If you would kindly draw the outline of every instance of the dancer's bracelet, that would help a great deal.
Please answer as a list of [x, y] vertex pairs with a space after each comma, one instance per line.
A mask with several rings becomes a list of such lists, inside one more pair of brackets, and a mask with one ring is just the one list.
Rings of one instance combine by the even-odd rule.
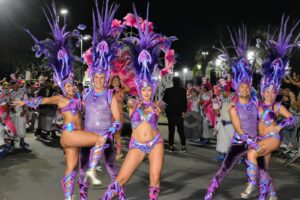
[[28, 107], [34, 108], [35, 109], [40, 105], [42, 101], [42, 97], [38, 96], [40, 97], [34, 98], [30, 98], [25, 100], [25, 105]]
[[296, 121], [295, 117], [293, 115], [289, 117], [279, 123], [278, 126], [281, 128], [287, 127], [291, 127], [295, 125]]

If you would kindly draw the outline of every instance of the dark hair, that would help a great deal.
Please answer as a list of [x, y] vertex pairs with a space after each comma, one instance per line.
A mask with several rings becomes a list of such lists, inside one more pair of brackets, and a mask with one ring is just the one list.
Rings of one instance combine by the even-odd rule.
[[173, 86], [175, 87], [179, 87], [180, 85], [180, 78], [178, 77], [173, 77], [172, 82], [173, 80]]
[[112, 84], [113, 79], [117, 78], [118, 79], [120, 84], [119, 88], [121, 89], [122, 87], [121, 83], [121, 79], [118, 75], [114, 75], [111, 79], [112, 80], [111, 83], [108, 88], [111, 89], [113, 89], [114, 88]]

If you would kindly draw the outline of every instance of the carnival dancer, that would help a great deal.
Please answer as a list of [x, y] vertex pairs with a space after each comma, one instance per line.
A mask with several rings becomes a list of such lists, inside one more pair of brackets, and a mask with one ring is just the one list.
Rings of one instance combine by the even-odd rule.
[[235, 130], [231, 146], [223, 162], [221, 167], [211, 181], [208, 188], [207, 192], [205, 196], [205, 200], [212, 200], [214, 191], [219, 187], [221, 183], [224, 179], [229, 173], [238, 161], [247, 153], [248, 149], [248, 145], [256, 144], [254, 142], [257, 136], [257, 127], [258, 123], [257, 117], [258, 111], [257, 98], [252, 96], [251, 95], [252, 76], [251, 67], [245, 55], [247, 51], [248, 45], [247, 32], [244, 26], [234, 36], [230, 33], [232, 40], [233, 45], [237, 55], [237, 59], [229, 60], [229, 56], [225, 55], [229, 62], [229, 63], [233, 63], [232, 68], [233, 76], [232, 85], [236, 92], [238, 97], [235, 103], [232, 103], [229, 109], [231, 121]]
[[224, 79], [220, 79], [221, 91], [223, 97], [221, 100], [221, 106], [219, 107], [220, 113], [216, 127], [217, 131], [218, 131], [217, 136], [217, 140], [216, 149], [219, 153], [219, 154], [215, 159], [219, 161], [225, 160], [224, 159], [231, 145], [231, 141], [233, 136], [234, 130], [229, 114], [229, 110], [232, 99], [234, 97], [235, 93], [231, 93], [230, 88], [232, 87], [231, 86], [230, 82], [226, 82]]
[[[121, 112], [121, 123], [124, 124], [124, 115], [123, 110], [124, 98], [125, 96], [130, 90], [126, 84], [124, 84], [121, 78], [117, 75], [116, 75], [112, 77], [110, 83], [109, 88], [114, 89], [114, 90], [116, 93], [119, 105], [119, 109]], [[119, 131], [115, 134], [116, 142], [116, 147], [117, 151], [116, 156], [116, 160], [120, 160], [123, 156], [122, 151], [122, 144], [121, 131]]]
[[[53, 79], [63, 92], [62, 96], [60, 95], [44, 98], [39, 97], [26, 100], [27, 101], [14, 101], [14, 105], [31, 107], [36, 108], [42, 104], [50, 104], [57, 105], [64, 119], [64, 124], [62, 128], [62, 133], [60, 141], [65, 153], [66, 167], [65, 176], [61, 181], [64, 194], [65, 200], [73, 200], [74, 183], [76, 176], [76, 168], [78, 163], [79, 153], [79, 147], [95, 146], [91, 150], [91, 155], [95, 156], [90, 158], [90, 165], [91, 169], [95, 165], [95, 161], [101, 155], [102, 149], [106, 139], [110, 137], [110, 130], [105, 131], [108, 133], [105, 137], [98, 134], [100, 133], [88, 132], [82, 131], [81, 107], [82, 107], [80, 98], [76, 98], [73, 77], [74, 75], [72, 66], [74, 58], [71, 54], [70, 47], [68, 41], [72, 37], [80, 37], [77, 29], [72, 32], [67, 32], [65, 23], [63, 27], [60, 27], [58, 20], [58, 14], [54, 3], [53, 1], [52, 8], [49, 8], [49, 14], [45, 13], [48, 22], [51, 29], [51, 34], [53, 38], [40, 41], [34, 36], [33, 36], [29, 30], [25, 30], [33, 39], [35, 43], [34, 49], [37, 57], [43, 56], [47, 59], [48, 65], [53, 71]], [[84, 29], [84, 25], [80, 25], [78, 29]]]
[[[84, 130], [101, 134], [104, 136], [107, 134], [105, 130], [109, 130], [111, 134], [114, 134], [121, 129], [121, 113], [119, 109], [118, 99], [113, 90], [107, 88], [111, 70], [111, 60], [115, 57], [120, 44], [119, 43], [119, 37], [122, 31], [122, 27], [116, 26], [112, 26], [115, 14], [119, 6], [113, 3], [109, 8], [109, 0], [106, 0], [104, 13], [100, 12], [97, 1], [95, 1], [96, 7], [96, 11], [93, 15], [93, 44], [92, 48], [88, 50], [84, 57], [87, 64], [89, 64], [88, 73], [92, 83], [90, 88], [84, 91], [83, 98], [83, 102], [85, 113]], [[102, 184], [101, 180], [96, 177], [96, 168], [100, 158], [99, 152], [91, 152], [89, 147], [81, 148], [80, 159], [80, 174], [79, 181], [81, 200], [87, 199], [89, 180], [90, 179], [93, 185], [100, 185]], [[106, 147], [101, 154], [103, 154], [106, 168], [113, 182], [117, 178], [118, 172], [114, 150], [113, 135], [111, 135], [112, 137], [107, 138], [105, 146]], [[93, 166], [89, 166], [89, 157], [93, 158]]]
[[[163, 166], [164, 152], [163, 138], [161, 136], [157, 127], [159, 115], [161, 113], [162, 105], [158, 102], [154, 104], [153, 100], [158, 83], [157, 76], [158, 76], [159, 56], [162, 49], [168, 56], [168, 52], [173, 50], [169, 49], [172, 41], [176, 39], [175, 37], [171, 37], [167, 38], [159, 34], [155, 34], [151, 28], [152, 23], [148, 21], [148, 11], [146, 20], [142, 22], [135, 19], [140, 19], [137, 14], [135, 7], [134, 8], [134, 15], [130, 14], [134, 19], [136, 23], [135, 24], [138, 30], [138, 37], [133, 37], [125, 38], [125, 42], [130, 46], [133, 56], [133, 61], [136, 72], [135, 80], [138, 93], [139, 100], [130, 99], [128, 103], [132, 126], [133, 130], [128, 152], [115, 182], [110, 184], [102, 199], [105, 200], [111, 200], [115, 196], [119, 196], [119, 199], [126, 199], [123, 187], [127, 183], [134, 172], [146, 155], [148, 155], [150, 166], [150, 176], [149, 199], [154, 200], [158, 199], [160, 188], [160, 179], [161, 171]], [[166, 68], [161, 71], [168, 70], [176, 63], [174, 57], [170, 58], [166, 58], [167, 64]]]
[[[263, 76], [260, 83], [260, 88], [262, 101], [259, 107], [259, 124], [258, 128], [259, 134], [257, 145], [254, 149], [249, 149], [247, 156], [247, 161], [248, 167], [247, 171], [249, 183], [245, 191], [241, 195], [242, 199], [247, 199], [251, 198], [256, 188], [257, 182], [259, 182], [259, 200], [263, 200], [267, 198], [270, 200], [274, 200], [278, 199], [276, 195], [275, 188], [271, 178], [266, 170], [258, 169], [257, 157], [265, 157], [266, 169], [268, 168], [272, 152], [279, 148], [280, 144], [280, 136], [279, 134], [280, 130], [286, 127], [292, 127], [295, 123], [295, 117], [279, 102], [275, 102], [276, 96], [278, 95], [280, 88], [282, 79], [285, 74], [289, 60], [289, 56], [293, 48], [297, 46], [298, 38], [292, 42], [291, 40], [293, 33], [300, 21], [288, 32], [287, 26], [289, 18], [282, 17], [281, 25], [277, 41], [271, 38], [266, 42], [266, 46], [268, 54], [267, 58], [262, 65], [263, 69]], [[285, 119], [278, 123], [277, 120], [279, 115], [283, 116]]]

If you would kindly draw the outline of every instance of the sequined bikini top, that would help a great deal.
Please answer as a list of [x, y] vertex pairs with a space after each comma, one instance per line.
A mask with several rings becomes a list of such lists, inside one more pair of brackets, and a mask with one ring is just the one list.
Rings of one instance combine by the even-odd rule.
[[145, 122], [149, 123], [153, 130], [157, 129], [158, 121], [159, 116], [158, 116], [156, 112], [150, 112], [145, 116], [143, 112], [143, 108], [146, 108], [150, 106], [154, 109], [153, 110], [155, 109], [154, 103], [152, 102], [148, 103], [144, 103], [143, 106], [140, 107], [135, 109], [132, 113], [131, 116], [131, 121], [132, 127], [133, 129], [138, 127], [143, 121], [147, 121]]
[[[273, 105], [263, 105], [262, 103], [261, 107], [263, 110], [262, 114], [259, 116], [260, 120], [264, 121], [263, 122], [266, 126], [270, 126], [273, 122], [277, 120], [277, 118], [276, 114], [274, 110], [274, 102]], [[277, 111], [279, 111], [281, 105], [278, 101], [277, 106]], [[269, 108], [271, 107], [272, 109]]]
[[82, 105], [80, 97], [78, 98], [73, 98], [69, 99], [69, 104], [64, 107], [60, 109], [61, 114], [63, 112], [71, 112], [73, 116], [75, 116], [81, 111], [82, 107]]

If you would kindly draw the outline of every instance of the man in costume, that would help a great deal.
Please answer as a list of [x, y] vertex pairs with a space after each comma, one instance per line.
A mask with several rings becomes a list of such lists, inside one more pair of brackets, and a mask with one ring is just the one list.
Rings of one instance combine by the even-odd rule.
[[[212, 200], [214, 191], [219, 187], [221, 183], [224, 179], [229, 173], [235, 165], [243, 156], [247, 154], [248, 148], [255, 145], [255, 141], [257, 136], [257, 132], [258, 120], [257, 121], [258, 107], [257, 100], [256, 96], [251, 96], [252, 75], [251, 68], [250, 64], [246, 58], [246, 54], [248, 46], [247, 33], [246, 28], [243, 26], [239, 33], [235, 34], [235, 39], [230, 32], [233, 44], [236, 51], [237, 56], [237, 60], [232, 61], [233, 82], [232, 80], [233, 87], [236, 91], [238, 96], [236, 100], [232, 102], [229, 110], [233, 126], [235, 130], [234, 135], [232, 140], [232, 144], [224, 160], [221, 167], [211, 181], [208, 188], [205, 198], [205, 200]], [[226, 56], [228, 59], [229, 57], [227, 54]]]
[[[109, 1], [107, 0], [105, 5], [106, 7], [106, 11], [101, 13], [96, 2], [96, 12], [93, 19], [93, 45], [91, 49], [87, 51], [85, 58], [86, 62], [92, 58], [92, 61], [89, 66], [89, 75], [92, 82], [91, 87], [84, 91], [83, 98], [83, 103], [85, 110], [84, 130], [88, 131], [95, 132], [105, 135], [109, 132], [111, 136], [121, 129], [121, 124], [120, 119], [113, 119], [114, 113], [120, 112], [119, 108], [113, 107], [111, 103], [113, 98], [116, 98], [112, 90], [107, 88], [111, 70], [111, 61], [116, 55], [119, 46], [119, 38], [123, 28], [119, 26], [110, 26], [113, 22], [118, 6], [113, 4], [109, 7]], [[81, 149], [80, 160], [80, 176], [79, 180], [81, 200], [87, 199], [88, 184], [89, 185], [87, 177], [91, 180], [93, 185], [100, 185], [102, 184], [101, 180], [96, 177], [96, 167], [102, 154], [104, 154], [104, 160], [106, 168], [113, 182], [115, 180], [118, 174], [113, 142], [113, 136], [107, 138], [106, 144], [103, 152], [90, 152], [90, 147], [83, 148]], [[90, 156], [94, 159], [92, 167], [88, 171], [89, 165], [89, 156], [93, 153], [100, 156]]]

